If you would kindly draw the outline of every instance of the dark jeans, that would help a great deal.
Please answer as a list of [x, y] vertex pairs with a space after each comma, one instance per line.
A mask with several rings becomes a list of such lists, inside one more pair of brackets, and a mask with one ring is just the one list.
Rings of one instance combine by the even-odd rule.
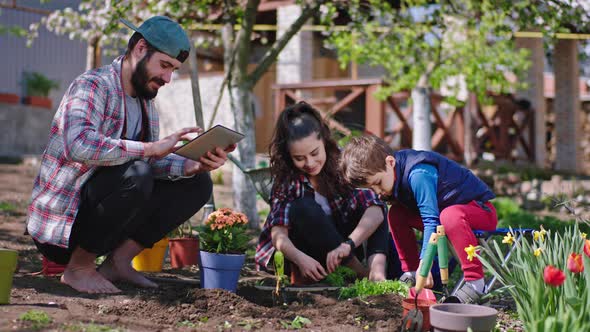
[[[348, 220], [336, 220], [325, 214], [320, 205], [311, 197], [304, 197], [293, 202], [290, 207], [289, 212], [289, 219], [291, 226], [289, 233], [289, 238], [298, 249], [316, 260], [326, 267], [326, 259], [328, 252], [338, 247], [342, 242], [346, 240], [359, 223], [360, 219], [364, 213], [364, 209], [360, 209]], [[367, 240], [366, 253], [366, 257], [379, 253], [388, 254], [388, 233], [387, 224], [384, 220], [372, 235]], [[365, 255], [363, 251], [363, 245], [358, 245], [355, 251], [356, 256], [362, 260]]]
[[154, 179], [150, 166], [145, 161], [137, 160], [120, 165], [99, 168], [85, 184], [81, 191], [81, 204], [71, 232], [69, 248], [63, 248], [49, 244], [35, 242], [40, 252], [50, 260], [60, 264], [67, 264], [74, 249], [78, 246], [100, 256], [108, 253], [119, 246], [125, 239], [132, 239], [148, 249], [171, 231], [195, 214], [208, 200], [212, 192], [212, 182], [208, 174], [198, 174], [193, 177], [174, 181]]

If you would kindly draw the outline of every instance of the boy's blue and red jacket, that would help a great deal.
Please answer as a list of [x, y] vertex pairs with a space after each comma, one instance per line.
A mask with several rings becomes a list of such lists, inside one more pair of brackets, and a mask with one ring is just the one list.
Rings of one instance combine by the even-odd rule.
[[459, 204], [466, 204], [474, 200], [485, 209], [484, 203], [495, 197], [487, 185], [467, 169], [457, 163], [434, 152], [407, 150], [401, 150], [393, 154], [396, 160], [395, 169], [396, 176], [392, 194], [393, 198], [408, 208], [419, 213], [423, 221], [424, 229], [423, 245], [420, 257], [424, 255], [427, 243], [432, 233], [436, 231], [436, 226], [440, 224], [439, 213], [447, 207]]
[[486, 184], [469, 170], [457, 163], [435, 152], [406, 149], [395, 152], [394, 157], [396, 161], [395, 168], [396, 177], [392, 194], [395, 199], [410, 209], [418, 209], [409, 182], [410, 173], [414, 166], [421, 163], [425, 163], [436, 167], [438, 173], [437, 194], [438, 207], [440, 211], [449, 206], [457, 204], [466, 204], [473, 200], [485, 202], [496, 197]]

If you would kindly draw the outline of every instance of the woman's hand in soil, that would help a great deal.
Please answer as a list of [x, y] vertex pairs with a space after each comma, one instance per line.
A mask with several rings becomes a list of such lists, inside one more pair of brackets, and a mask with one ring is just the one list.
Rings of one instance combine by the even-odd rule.
[[342, 260], [350, 255], [351, 247], [347, 243], [342, 243], [336, 248], [328, 253], [326, 260], [326, 265], [328, 269], [328, 273], [332, 273], [340, 264]]
[[303, 254], [298, 265], [300, 271], [303, 276], [314, 280], [315, 281], [319, 281], [325, 278], [327, 274], [325, 270], [321, 264], [310, 256]]

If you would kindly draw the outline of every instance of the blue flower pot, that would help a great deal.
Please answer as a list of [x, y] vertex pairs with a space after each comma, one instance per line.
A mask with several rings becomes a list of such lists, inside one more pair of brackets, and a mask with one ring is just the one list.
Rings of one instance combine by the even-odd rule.
[[201, 287], [210, 289], [215, 288], [225, 289], [235, 293], [236, 291], [241, 269], [245, 260], [245, 254], [220, 254], [201, 251], [199, 252], [200, 258], [199, 262]]

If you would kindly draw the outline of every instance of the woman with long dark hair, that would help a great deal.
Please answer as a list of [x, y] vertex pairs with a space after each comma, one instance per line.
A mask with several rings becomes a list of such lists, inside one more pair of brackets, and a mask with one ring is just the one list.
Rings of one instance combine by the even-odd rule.
[[[353, 188], [345, 182], [338, 170], [340, 151], [332, 136], [329, 128], [315, 109], [303, 101], [286, 108], [279, 116], [269, 150], [273, 187], [271, 195], [271, 209], [260, 237], [255, 258], [258, 267], [266, 267], [276, 249], [281, 250], [300, 276], [308, 280], [319, 281], [342, 264], [354, 269], [359, 277], [368, 277], [372, 280], [384, 280], [386, 276], [386, 255], [388, 243], [387, 227], [385, 222], [386, 206], [372, 191]], [[366, 257], [367, 267], [362, 264], [358, 257]], [[367, 241], [365, 254], [362, 244]]]

